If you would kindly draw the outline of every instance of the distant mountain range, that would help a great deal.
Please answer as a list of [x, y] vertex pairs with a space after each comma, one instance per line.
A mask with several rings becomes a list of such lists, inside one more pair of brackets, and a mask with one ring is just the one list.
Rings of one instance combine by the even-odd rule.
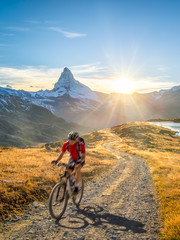
[[25, 147], [35, 145], [39, 143], [47, 143], [53, 141], [57, 141], [61, 139], [67, 138], [68, 132], [75, 129], [81, 133], [92, 131], [91, 128], [81, 126], [75, 123], [68, 122], [61, 118], [54, 115], [47, 109], [36, 105], [32, 103], [17, 96], [7, 95], [0, 95], [0, 146], [8, 146]]
[[[97, 129], [101, 128], [110, 127], [128, 121], [136, 121], [157, 118], [173, 118], [180, 117], [180, 86], [176, 86], [168, 90], [161, 90], [158, 92], [153, 92], [144, 94], [136, 93], [130, 95], [117, 93], [107, 94], [93, 91], [88, 87], [74, 79], [73, 75], [68, 68], [64, 68], [62, 74], [52, 90], [48, 90], [35, 92], [31, 92], [0, 87], [0, 125], [1, 135], [4, 134], [4, 138], [0, 136], [0, 146], [4, 141], [8, 142], [5, 137], [15, 144], [18, 138], [23, 139], [31, 135], [27, 140], [27, 144], [34, 142], [43, 142], [51, 140], [56, 140], [60, 135], [64, 137], [70, 129], [82, 129], [83, 132], [93, 128]], [[90, 128], [86, 128], [80, 126], [87, 126]], [[16, 133], [16, 138], [14, 137]]]

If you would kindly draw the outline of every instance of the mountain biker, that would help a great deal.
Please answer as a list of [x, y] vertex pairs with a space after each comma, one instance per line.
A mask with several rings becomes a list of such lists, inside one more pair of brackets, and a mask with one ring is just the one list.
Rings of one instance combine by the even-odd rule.
[[64, 143], [60, 154], [56, 160], [52, 161], [52, 164], [57, 164], [62, 158], [66, 151], [67, 149], [71, 157], [70, 158], [68, 164], [68, 169], [72, 169], [71, 168], [74, 163], [76, 163], [75, 167], [76, 173], [75, 177], [76, 179], [74, 193], [78, 193], [79, 181], [80, 183], [81, 175], [81, 167], [85, 162], [85, 144], [81, 141], [80, 140], [78, 132], [72, 131], [68, 134], [68, 141]]

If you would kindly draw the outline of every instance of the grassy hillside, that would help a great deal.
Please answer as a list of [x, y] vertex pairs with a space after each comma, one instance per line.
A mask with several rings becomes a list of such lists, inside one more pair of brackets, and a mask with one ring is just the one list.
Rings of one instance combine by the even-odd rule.
[[152, 119], [147, 121], [153, 122], [166, 121], [170, 121], [178, 123], [180, 123], [180, 118], [168, 118], [164, 119], [158, 118], [160, 119]]
[[155, 185], [160, 204], [160, 214], [163, 221], [162, 235], [162, 239], [171, 240], [179, 239], [180, 233], [180, 137], [173, 135], [176, 133], [170, 130], [150, 124], [142, 122], [133, 122], [131, 123], [123, 124], [112, 128], [111, 131], [117, 135], [122, 138], [122, 142], [118, 145], [114, 145], [114, 147], [122, 151], [137, 155], [145, 159], [149, 165]]
[[[122, 141], [113, 145], [115, 149], [137, 155], [145, 159], [149, 165], [152, 175], [154, 181], [156, 194], [159, 200], [160, 206], [160, 214], [163, 221], [163, 226], [161, 231], [162, 235], [162, 239], [170, 240], [177, 239], [180, 235], [180, 166], [179, 162], [180, 144], [180, 136], [175, 136], [173, 131], [144, 122], [132, 122], [113, 127], [111, 131], [121, 137]], [[0, 165], [1, 169], [0, 180], [0, 197], [1, 195], [0, 210], [2, 220], [10, 214], [16, 214], [32, 201], [37, 200], [41, 201], [47, 199], [53, 185], [58, 181], [60, 170], [59, 168], [51, 166], [50, 162], [56, 158], [64, 141], [60, 141], [49, 144], [56, 151], [52, 152], [48, 151], [44, 148], [23, 149], [13, 148], [0, 148]], [[87, 134], [83, 136], [86, 142], [87, 152], [86, 164], [83, 169], [83, 175], [86, 181], [90, 180], [101, 171], [107, 170], [109, 165], [114, 163], [115, 158], [113, 154], [103, 148], [103, 143], [116, 140], [110, 135], [103, 130]], [[68, 162], [68, 155], [65, 155], [64, 162]]]
[[[54, 184], [58, 181], [60, 173], [64, 170], [50, 164], [52, 160], [56, 159], [59, 153], [48, 151], [44, 148], [21, 149], [15, 148], [0, 148], [0, 166], [1, 170], [0, 179], [0, 210], [1, 220], [5, 218], [10, 214], [16, 214], [31, 202], [35, 200], [42, 201], [48, 198], [50, 192]], [[97, 174], [101, 171], [104, 171], [111, 163], [112, 165], [115, 158], [109, 151], [104, 149], [102, 146], [105, 141], [113, 141], [112, 137], [109, 136], [100, 131], [84, 135], [87, 150], [86, 163], [82, 170], [85, 181], [92, 179]], [[67, 153], [62, 161], [67, 163], [69, 157]], [[57, 142], [54, 146], [56, 151], [58, 146], [61, 146], [62, 142]]]
[[33, 146], [39, 143], [45, 143], [59, 140], [65, 138], [70, 131], [75, 129], [81, 133], [91, 132], [93, 130], [90, 128], [84, 127], [74, 123], [70, 123], [61, 118], [54, 115], [48, 110], [44, 108], [35, 105], [31, 105], [27, 111], [12, 112], [6, 113], [0, 113], [0, 146], [5, 146], [5, 147], [9, 146], [16, 147], [25, 147], [33, 145]]

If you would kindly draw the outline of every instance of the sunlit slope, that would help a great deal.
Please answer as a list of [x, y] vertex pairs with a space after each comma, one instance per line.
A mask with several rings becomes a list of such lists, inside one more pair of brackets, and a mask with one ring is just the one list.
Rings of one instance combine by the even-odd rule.
[[180, 123], [180, 118], [170, 118], [162, 119], [158, 118], [160, 119], [153, 119], [147, 120], [152, 122], [155, 121], [153, 122], [160, 121], [169, 121], [177, 123]]
[[[86, 164], [83, 169], [83, 174], [86, 181], [91, 179], [101, 172], [106, 171], [111, 164], [118, 159], [109, 151], [105, 147], [107, 142], [114, 142], [114, 148], [126, 152], [137, 155], [145, 159], [149, 165], [155, 185], [156, 195], [159, 199], [161, 217], [163, 221], [163, 227], [161, 232], [164, 239], [178, 239], [180, 232], [179, 225], [180, 227], [180, 174], [179, 159], [180, 147], [180, 137], [174, 135], [174, 131], [143, 122], [131, 122], [110, 128], [110, 131], [116, 135], [114, 136], [109, 132], [105, 130], [97, 131], [83, 136], [86, 143], [87, 153]], [[26, 149], [10, 148], [8, 149], [0, 148], [0, 164], [2, 171], [0, 177], [0, 193], [1, 197], [0, 212], [3, 218], [9, 214], [15, 213], [20, 210], [26, 205], [35, 200], [42, 200], [47, 199], [49, 193], [54, 183], [58, 181], [60, 169], [51, 166], [50, 162], [57, 157], [64, 141], [51, 143], [49, 147], [53, 148], [54, 152], [48, 151], [44, 148]], [[68, 162], [68, 155], [65, 155], [64, 162]], [[117, 142], [116, 134], [120, 137], [121, 141]], [[14, 182], [5, 180], [15, 180]]]
[[[133, 121], [143, 121], [154, 118], [176, 118], [180, 116], [180, 109], [179, 105], [180, 99], [180, 89], [176, 91], [170, 90], [166, 92], [162, 96], [159, 92], [155, 92], [144, 94], [137, 93], [129, 94], [119, 94], [115, 93], [103, 95], [100, 94], [99, 97], [101, 100], [94, 109], [86, 111], [80, 111], [75, 117], [73, 112], [69, 111], [64, 118], [67, 119], [72, 119], [80, 124], [93, 127], [99, 129], [111, 127], [116, 125], [122, 123]], [[81, 115], [81, 118], [78, 117]]]
[[43, 143], [55, 141], [62, 139], [66, 137], [69, 131], [76, 129], [81, 133], [91, 132], [93, 128], [88, 128], [78, 124], [66, 121], [62, 118], [58, 117], [53, 114], [47, 109], [33, 104], [18, 97], [14, 96], [0, 96], [0, 104], [2, 100], [6, 101], [6, 107], [2, 108], [1, 103], [0, 106], [0, 146], [27, 147], [25, 146], [36, 145], [39, 143]]
[[123, 124], [112, 128], [111, 131], [123, 139], [120, 144], [115, 144], [114, 147], [122, 151], [137, 155], [145, 159], [149, 165], [152, 175], [157, 193], [160, 203], [160, 214], [163, 221], [163, 227], [161, 231], [162, 235], [162, 239], [170, 240], [171, 239], [179, 239], [180, 233], [180, 137], [173, 135], [176, 133], [170, 130], [160, 127], [146, 123], [142, 122], [133, 122], [131, 123]]

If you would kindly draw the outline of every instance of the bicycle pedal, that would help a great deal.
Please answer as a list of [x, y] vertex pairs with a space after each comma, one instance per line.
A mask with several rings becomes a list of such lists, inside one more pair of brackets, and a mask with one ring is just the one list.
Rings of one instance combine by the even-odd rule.
[[78, 194], [79, 190], [79, 188], [77, 187], [75, 187], [73, 192], [74, 194]]

